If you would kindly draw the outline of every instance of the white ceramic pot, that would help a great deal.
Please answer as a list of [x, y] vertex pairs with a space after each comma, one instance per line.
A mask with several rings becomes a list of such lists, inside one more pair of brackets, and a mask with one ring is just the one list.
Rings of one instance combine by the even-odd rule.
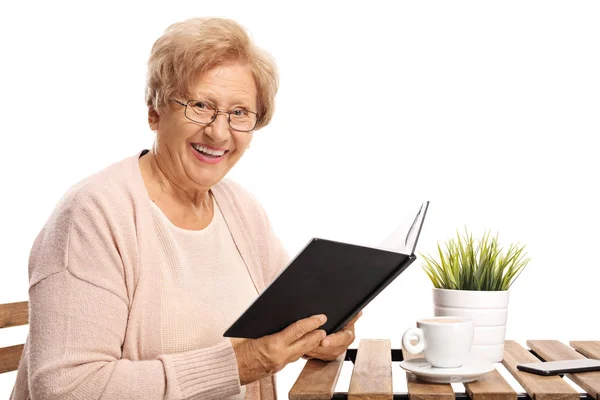
[[470, 318], [474, 323], [474, 335], [471, 355], [475, 358], [483, 359], [493, 362], [499, 362], [503, 360], [509, 291], [471, 291], [439, 289], [433, 288], [434, 316], [452, 316]]

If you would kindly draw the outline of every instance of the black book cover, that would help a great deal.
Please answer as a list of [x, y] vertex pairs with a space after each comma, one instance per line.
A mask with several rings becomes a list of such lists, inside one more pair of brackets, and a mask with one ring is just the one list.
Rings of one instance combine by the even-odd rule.
[[315, 238], [303, 249], [224, 334], [225, 337], [249, 338], [254, 339], [279, 332], [298, 320], [317, 314], [324, 314], [329, 318], [322, 328], [329, 334], [337, 332], [409, 266], [415, 260], [414, 251], [429, 203], [425, 202], [419, 211], [403, 241], [402, 246], [406, 253]]

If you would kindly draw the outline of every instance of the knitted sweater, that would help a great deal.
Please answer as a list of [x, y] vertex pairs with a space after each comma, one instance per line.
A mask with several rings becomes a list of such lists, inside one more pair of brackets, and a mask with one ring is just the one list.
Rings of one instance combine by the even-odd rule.
[[[11, 400], [37, 399], [223, 399], [241, 392], [235, 352], [226, 337], [216, 345], [173, 354], [162, 354], [161, 331], [161, 267], [157, 255], [158, 238], [154, 227], [150, 200], [142, 178], [137, 155], [110, 166], [75, 185], [60, 201], [34, 243], [29, 262], [30, 329]], [[262, 208], [250, 194], [229, 180], [223, 180], [211, 189], [257, 291], [263, 291], [287, 263], [288, 256], [272, 229]], [[247, 398], [276, 399], [274, 375], [247, 385]]]

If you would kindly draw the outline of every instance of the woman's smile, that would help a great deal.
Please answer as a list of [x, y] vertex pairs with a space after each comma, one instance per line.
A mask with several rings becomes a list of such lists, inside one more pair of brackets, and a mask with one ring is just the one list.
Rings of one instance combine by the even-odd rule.
[[228, 154], [229, 150], [221, 149], [208, 146], [203, 144], [197, 143], [192, 143], [190, 146], [192, 152], [195, 158], [202, 162], [210, 164], [217, 164], [221, 162]]

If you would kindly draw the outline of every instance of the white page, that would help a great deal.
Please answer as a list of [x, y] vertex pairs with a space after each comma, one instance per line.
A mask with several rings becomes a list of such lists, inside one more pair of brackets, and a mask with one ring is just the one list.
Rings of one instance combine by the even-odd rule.
[[428, 202], [424, 202], [415, 214], [413, 214], [404, 219], [402, 222], [378, 247], [379, 248], [403, 254], [412, 255], [417, 241], [421, 225], [428, 207]]

